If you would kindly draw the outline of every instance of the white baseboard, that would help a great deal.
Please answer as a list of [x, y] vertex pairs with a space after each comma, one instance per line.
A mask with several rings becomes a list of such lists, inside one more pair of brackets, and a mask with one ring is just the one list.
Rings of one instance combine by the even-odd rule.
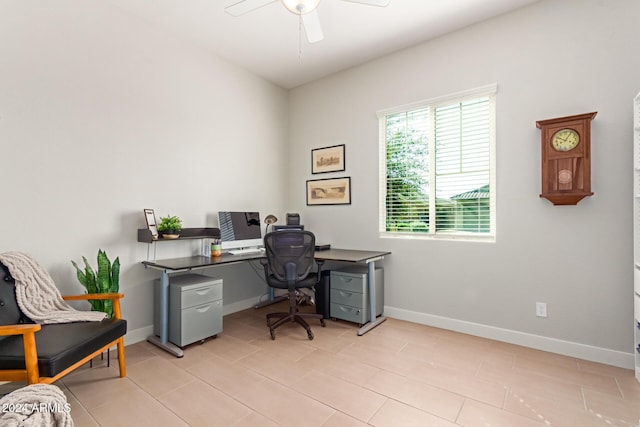
[[460, 320], [385, 306], [384, 311], [385, 316], [416, 323], [463, 333], [532, 348], [610, 365], [633, 370], [635, 362], [633, 353], [628, 353], [567, 341], [506, 329]]
[[149, 325], [151, 326], [147, 326], [133, 330], [128, 330], [124, 338], [125, 346], [137, 343], [146, 340], [148, 336], [152, 335], [154, 333], [154, 329], [153, 325]]

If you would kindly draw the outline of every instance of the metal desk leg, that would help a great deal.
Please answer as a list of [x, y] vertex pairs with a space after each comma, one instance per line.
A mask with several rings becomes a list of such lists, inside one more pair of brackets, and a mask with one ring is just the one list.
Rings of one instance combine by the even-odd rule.
[[376, 305], [375, 272], [375, 260], [368, 261], [368, 280], [369, 298], [370, 318], [370, 322], [366, 324], [358, 330], [358, 336], [361, 336], [382, 323], [387, 320], [384, 314], [377, 318], [376, 315]]
[[275, 297], [275, 295], [274, 288], [269, 287], [269, 299], [266, 301], [260, 302], [253, 306], [256, 310], [257, 309], [270, 305], [274, 304], [281, 301], [286, 300], [288, 299], [288, 295], [284, 295], [277, 297]]
[[168, 341], [169, 323], [169, 275], [167, 270], [163, 270], [160, 280], [160, 285], [161, 289], [160, 296], [160, 337], [156, 336], [155, 334], [148, 337], [147, 341], [168, 352], [178, 357], [183, 357], [184, 353], [182, 349]]

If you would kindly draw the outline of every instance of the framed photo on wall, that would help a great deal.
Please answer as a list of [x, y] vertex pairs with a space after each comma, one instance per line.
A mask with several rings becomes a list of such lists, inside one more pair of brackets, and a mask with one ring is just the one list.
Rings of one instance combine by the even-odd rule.
[[312, 174], [317, 174], [331, 172], [345, 171], [345, 144], [315, 149], [311, 150], [312, 164]]
[[307, 205], [328, 205], [351, 204], [351, 182], [350, 177], [345, 177], [341, 178], [333, 178], [314, 180], [307, 180], [306, 187]]

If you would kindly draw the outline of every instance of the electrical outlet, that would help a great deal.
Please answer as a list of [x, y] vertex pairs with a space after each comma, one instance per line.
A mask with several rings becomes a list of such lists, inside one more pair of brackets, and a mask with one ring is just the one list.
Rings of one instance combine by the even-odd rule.
[[547, 316], [547, 304], [543, 302], [537, 302], [536, 305], [536, 316], [538, 317], [542, 317], [546, 318]]

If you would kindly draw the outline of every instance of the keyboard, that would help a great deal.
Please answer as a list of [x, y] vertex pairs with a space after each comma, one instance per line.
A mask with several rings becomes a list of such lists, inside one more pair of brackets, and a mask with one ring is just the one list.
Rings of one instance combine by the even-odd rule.
[[229, 250], [229, 253], [233, 255], [254, 254], [262, 253], [266, 250], [263, 248], [245, 248], [243, 249], [239, 249]]

